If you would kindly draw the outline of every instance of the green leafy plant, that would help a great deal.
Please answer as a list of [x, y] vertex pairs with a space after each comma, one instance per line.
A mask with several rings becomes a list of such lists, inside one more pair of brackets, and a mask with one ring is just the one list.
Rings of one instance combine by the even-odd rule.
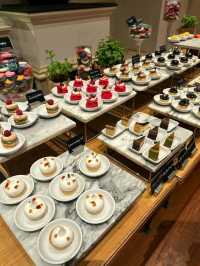
[[109, 67], [122, 62], [122, 61], [124, 57], [124, 48], [122, 48], [119, 42], [115, 40], [109, 39], [104, 39], [99, 42], [96, 53], [96, 58], [99, 65], [103, 67]]
[[47, 58], [50, 62], [48, 66], [48, 75], [49, 79], [53, 81], [54, 82], [62, 82], [68, 80], [69, 76], [69, 74], [72, 70], [72, 65], [68, 62], [67, 58], [66, 60], [65, 58], [63, 62], [58, 61], [56, 58], [55, 54], [53, 50], [46, 50], [47, 56]]
[[191, 28], [196, 26], [199, 22], [197, 17], [195, 16], [191, 16], [187, 15], [183, 17], [181, 21], [183, 25], [182, 26], [182, 27], [187, 28]]

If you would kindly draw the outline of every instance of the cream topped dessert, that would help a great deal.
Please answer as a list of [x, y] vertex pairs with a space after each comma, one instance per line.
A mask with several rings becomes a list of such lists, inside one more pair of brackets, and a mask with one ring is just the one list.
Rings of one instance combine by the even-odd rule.
[[4, 191], [9, 197], [14, 198], [19, 196], [22, 195], [25, 190], [26, 186], [24, 182], [21, 178], [16, 178], [18, 177], [14, 178], [15, 177], [8, 179], [5, 181], [5, 185], [3, 187]]
[[77, 189], [78, 185], [77, 179], [75, 174], [73, 173], [68, 173], [66, 174], [61, 176], [59, 180], [59, 186], [61, 191], [65, 193], [68, 192], [73, 192]]
[[59, 225], [52, 229], [49, 236], [49, 241], [54, 248], [59, 249], [64, 249], [68, 247], [72, 242], [74, 238], [74, 232], [68, 227], [64, 225]]
[[89, 193], [91, 194], [87, 194], [85, 198], [85, 207], [88, 212], [92, 214], [97, 214], [101, 212], [103, 210], [104, 206], [104, 198], [102, 194], [100, 193]]
[[39, 197], [34, 197], [29, 201], [27, 202], [24, 208], [24, 211], [27, 217], [31, 220], [38, 220], [42, 218], [45, 214], [47, 210], [47, 207], [44, 201]]
[[101, 164], [101, 160], [99, 155], [93, 152], [90, 153], [92, 154], [87, 155], [85, 160], [86, 166], [88, 169], [89, 170], [94, 172], [98, 170], [100, 168]]
[[43, 175], [48, 176], [52, 175], [56, 172], [57, 168], [56, 162], [54, 158], [44, 158], [40, 161], [39, 168], [40, 170]]

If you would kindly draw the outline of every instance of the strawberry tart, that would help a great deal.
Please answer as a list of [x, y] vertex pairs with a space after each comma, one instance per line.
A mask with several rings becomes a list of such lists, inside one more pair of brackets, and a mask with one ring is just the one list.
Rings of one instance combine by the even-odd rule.
[[24, 124], [26, 124], [28, 120], [28, 118], [27, 114], [22, 111], [21, 109], [17, 109], [15, 114], [14, 115], [14, 120], [15, 124], [19, 125]]
[[94, 108], [98, 107], [98, 100], [96, 96], [90, 96], [86, 101], [86, 108], [90, 109], [91, 107], [91, 109]]
[[18, 104], [14, 102], [10, 99], [8, 99], [7, 101], [6, 99], [5, 106], [6, 108], [9, 113], [14, 113], [18, 108]]
[[103, 90], [101, 94], [101, 98], [104, 100], [108, 100], [112, 99], [112, 97], [113, 95], [111, 90]]
[[46, 107], [47, 113], [52, 114], [54, 114], [58, 112], [59, 106], [58, 108], [58, 103], [53, 100], [54, 99], [50, 99], [46, 101]]
[[73, 83], [73, 87], [75, 88], [79, 88], [83, 87], [83, 80], [78, 76], [77, 76]]
[[60, 83], [56, 85], [58, 95], [59, 94], [63, 94], [68, 92], [68, 88], [67, 88], [66, 84]]
[[2, 143], [5, 148], [11, 148], [16, 146], [17, 142], [17, 137], [16, 133], [11, 131], [12, 130], [5, 130], [2, 135], [1, 139]]
[[96, 93], [97, 91], [97, 87], [93, 84], [91, 83], [87, 85], [86, 90], [87, 93]]
[[100, 78], [99, 81], [99, 85], [105, 87], [107, 87], [109, 84], [109, 79], [105, 76], [104, 76]]
[[76, 101], [80, 101], [82, 99], [82, 95], [80, 91], [81, 90], [75, 89], [71, 92], [70, 99], [70, 101], [73, 101], [71, 102]]
[[126, 85], [121, 81], [117, 81], [119, 82], [115, 85], [114, 89], [115, 91], [120, 93], [125, 92], [126, 92]]

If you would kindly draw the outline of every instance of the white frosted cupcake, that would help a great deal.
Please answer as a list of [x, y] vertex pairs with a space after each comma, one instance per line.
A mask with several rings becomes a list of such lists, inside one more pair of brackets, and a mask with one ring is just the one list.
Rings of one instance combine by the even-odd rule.
[[99, 155], [93, 152], [91, 154], [87, 155], [85, 160], [86, 160], [85, 162], [88, 169], [89, 170], [94, 172], [98, 170], [100, 168], [101, 164], [101, 160]]
[[59, 182], [59, 186], [62, 192], [66, 193], [69, 192], [73, 192], [77, 189], [78, 185], [77, 179], [74, 173], [67, 173], [67, 174], [60, 177]]
[[55, 227], [55, 228], [51, 230], [49, 237], [49, 241], [54, 248], [59, 249], [64, 249], [68, 247], [72, 242], [74, 238], [74, 233], [69, 227], [62, 225], [58, 226]]
[[31, 200], [25, 205], [24, 210], [25, 213], [27, 217], [31, 220], [37, 220], [43, 217], [45, 214], [47, 210], [47, 206], [46, 205], [42, 199], [38, 197], [33, 197], [32, 200]]
[[5, 192], [9, 197], [14, 198], [19, 196], [22, 195], [25, 190], [26, 186], [23, 180], [19, 178], [11, 178], [7, 180], [6, 180], [5, 184], [3, 188]]
[[55, 173], [57, 169], [57, 167], [56, 162], [54, 158], [43, 158], [40, 162], [39, 168], [42, 174], [46, 176], [49, 176]]
[[101, 212], [103, 210], [104, 206], [104, 202], [103, 195], [100, 193], [91, 193], [87, 195], [86, 194], [85, 203], [85, 207], [88, 212], [92, 214], [97, 214]]

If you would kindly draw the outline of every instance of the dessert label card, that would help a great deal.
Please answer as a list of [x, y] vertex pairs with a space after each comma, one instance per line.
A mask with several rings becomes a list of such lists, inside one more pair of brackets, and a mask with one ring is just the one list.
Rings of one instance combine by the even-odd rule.
[[132, 63], [133, 65], [140, 62], [140, 55], [138, 54], [133, 56], [132, 57]]
[[82, 152], [84, 149], [84, 143], [85, 145], [84, 137], [82, 136], [77, 136], [71, 139], [67, 142], [67, 145], [69, 152], [73, 154], [74, 155], [75, 155]]
[[35, 102], [44, 102], [45, 100], [44, 95], [42, 91], [43, 90], [36, 90], [36, 91], [26, 94], [26, 98], [29, 104], [31, 104]]
[[96, 69], [95, 70], [91, 70], [90, 73], [90, 78], [93, 79], [97, 79], [101, 77], [102, 75], [100, 71], [101, 70]]

